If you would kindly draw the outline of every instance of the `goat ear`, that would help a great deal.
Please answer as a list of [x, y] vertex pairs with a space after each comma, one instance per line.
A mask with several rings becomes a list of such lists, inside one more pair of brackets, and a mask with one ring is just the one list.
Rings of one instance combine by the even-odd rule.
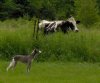
[[39, 50], [36, 48], [35, 47], [34, 52], [37, 52]]
[[77, 19], [76, 24], [79, 24], [81, 22], [78, 20]]

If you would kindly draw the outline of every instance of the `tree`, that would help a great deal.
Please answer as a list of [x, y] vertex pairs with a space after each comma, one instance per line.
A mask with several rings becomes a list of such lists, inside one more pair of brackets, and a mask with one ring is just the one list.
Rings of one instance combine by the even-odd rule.
[[74, 7], [75, 9], [74, 4], [74, 0], [53, 0], [54, 2], [53, 3], [56, 10], [55, 13], [56, 11], [56, 18], [59, 19], [67, 19], [65, 18], [69, 17], [69, 15], [73, 15], [74, 13]]
[[83, 24], [87, 27], [90, 27], [88, 26], [92, 25], [97, 22], [98, 18], [98, 8], [96, 7], [97, 5], [96, 0], [76, 0], [75, 2], [76, 10], [76, 14], [78, 19], [80, 19]]

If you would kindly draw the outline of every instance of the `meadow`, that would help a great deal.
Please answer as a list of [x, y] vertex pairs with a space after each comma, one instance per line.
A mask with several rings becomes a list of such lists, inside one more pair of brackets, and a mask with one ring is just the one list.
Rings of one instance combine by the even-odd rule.
[[88, 63], [63, 63], [57, 62], [53, 63], [49, 62], [48, 64], [48, 62], [44, 62], [40, 63], [34, 62], [32, 65], [31, 71], [28, 74], [26, 71], [26, 66], [21, 63], [18, 64], [15, 70], [16, 71], [9, 70], [7, 73], [6, 68], [8, 64], [8, 62], [2, 61], [0, 61], [1, 65], [0, 63], [0, 83], [99, 83], [100, 81], [100, 64], [98, 63], [94, 64]]
[[[38, 40], [35, 39], [33, 34], [34, 28], [34, 21], [30, 21], [23, 19], [18, 19], [17, 21], [12, 19], [13, 20], [7, 20], [3, 22], [0, 22], [0, 83], [99, 83], [100, 81], [100, 62], [99, 64], [100, 58], [100, 34], [99, 23], [94, 26], [90, 26], [93, 28], [88, 29], [82, 25], [78, 25], [80, 31], [77, 33], [70, 31], [69, 30], [68, 34], [64, 34], [60, 32], [54, 33], [55, 34], [50, 34], [46, 36], [42, 35], [42, 32], [39, 32], [38, 36]], [[15, 70], [16, 71], [9, 70], [9, 72], [6, 72], [6, 67], [7, 67], [12, 56], [13, 56], [16, 54], [30, 54], [31, 52], [34, 48], [39, 48], [42, 52], [34, 62], [33, 62], [31, 70], [28, 74], [26, 71], [26, 66], [21, 63], [18, 64]]]

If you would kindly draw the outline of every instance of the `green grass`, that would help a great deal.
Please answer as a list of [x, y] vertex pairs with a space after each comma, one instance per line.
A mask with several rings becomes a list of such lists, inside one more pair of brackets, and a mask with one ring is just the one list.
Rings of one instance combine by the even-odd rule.
[[80, 31], [77, 33], [71, 31], [67, 34], [62, 34], [64, 33], [59, 32], [52, 34], [48, 35], [44, 37], [40, 31], [39, 34], [39, 38], [37, 41], [34, 37], [33, 39], [33, 35], [34, 21], [30, 21], [23, 19], [18, 19], [17, 21], [15, 20], [7, 20], [3, 22], [0, 22], [0, 56], [1, 54], [0, 58], [5, 59], [3, 60], [10, 59], [13, 55], [20, 54], [30, 54], [32, 50], [36, 47], [38, 47], [41, 51], [42, 49], [42, 54], [38, 57], [38, 61], [58, 61], [65, 62], [69, 61], [80, 62], [88, 61], [86, 62], [99, 62], [100, 60], [100, 32], [99, 25], [92, 26], [91, 29], [85, 29], [87, 28], [81, 25], [78, 26]]
[[0, 63], [0, 83], [99, 83], [100, 81], [100, 64], [94, 63], [96, 64], [86, 63], [61, 63], [57, 62], [53, 63], [49, 62], [51, 63], [39, 63], [33, 62], [31, 70], [29, 73], [26, 73], [26, 66], [21, 63], [18, 64], [15, 70], [16, 71], [8, 70], [10, 71], [6, 72], [6, 67], [7, 67], [9, 63], [4, 61], [0, 61], [1, 65]]

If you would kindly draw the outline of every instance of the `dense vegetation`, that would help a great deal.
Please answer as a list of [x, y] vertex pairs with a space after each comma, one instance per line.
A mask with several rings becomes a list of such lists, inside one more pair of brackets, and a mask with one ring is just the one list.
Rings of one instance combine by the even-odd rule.
[[98, 17], [99, 14], [100, 16], [100, 4], [99, 6], [100, 1], [98, 0], [0, 0], [0, 19], [3, 20], [10, 18], [14, 18], [25, 17], [29, 19], [30, 21], [32, 17], [38, 17], [40, 19], [48, 19], [52, 20], [57, 19], [68, 19], [66, 18], [70, 15], [72, 15], [76, 17], [81, 20], [83, 24], [87, 26], [93, 24], [97, 21]]
[[38, 61], [73, 61], [86, 61], [93, 62], [100, 61], [100, 37], [100, 31], [98, 30], [99, 26], [99, 24], [95, 26], [90, 29], [85, 29], [83, 25], [79, 25], [80, 32], [78, 33], [73, 32], [69, 32], [69, 34], [64, 34], [60, 32], [57, 32], [57, 33], [45, 36], [44, 37], [40, 31], [39, 34], [39, 38], [37, 41], [33, 36], [33, 21], [23, 20], [25, 19], [21, 19], [17, 20], [7, 20], [3, 22], [0, 22], [0, 50], [1, 58], [7, 59], [11, 58], [14, 54], [30, 54], [34, 47], [38, 48], [42, 50], [42, 54], [38, 57]]

